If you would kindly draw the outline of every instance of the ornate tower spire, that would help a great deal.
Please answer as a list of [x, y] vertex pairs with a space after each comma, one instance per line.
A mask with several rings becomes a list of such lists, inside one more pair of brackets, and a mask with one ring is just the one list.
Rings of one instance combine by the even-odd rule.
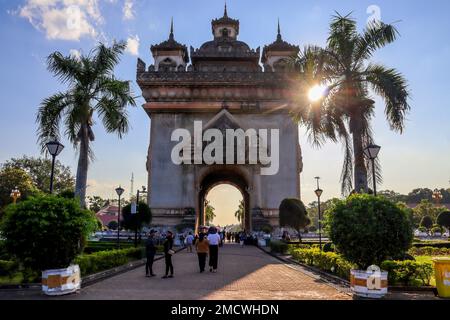
[[226, 0], [225, 0], [224, 15], [224, 17], [228, 17], [227, 12], [227, 5]]
[[172, 16], [171, 22], [171, 26], [170, 31], [169, 40], [174, 40], [173, 25], [173, 18]]
[[277, 37], [277, 41], [282, 41], [281, 30], [280, 25], [280, 21], [278, 17], [278, 28], [277, 32], [278, 30]]

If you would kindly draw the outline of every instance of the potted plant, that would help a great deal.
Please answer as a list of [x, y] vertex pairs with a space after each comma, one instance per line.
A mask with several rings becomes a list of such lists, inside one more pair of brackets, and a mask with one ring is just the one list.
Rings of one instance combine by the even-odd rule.
[[82, 251], [88, 235], [96, 230], [97, 224], [95, 216], [91, 211], [80, 208], [79, 200], [47, 195], [38, 195], [15, 205], [8, 206], [0, 225], [0, 229], [5, 240], [5, 248], [23, 267], [36, 271], [42, 271], [42, 288], [44, 293], [48, 295], [61, 295], [71, 293], [80, 289], [80, 268], [76, 265], [71, 265], [75, 257]]
[[356, 295], [377, 298], [384, 296], [387, 292], [387, 273], [377, 267], [385, 260], [389, 258], [403, 256], [411, 245], [413, 238], [413, 232], [411, 222], [406, 212], [395, 204], [384, 198], [365, 194], [361, 195], [352, 195], [344, 200], [337, 201], [326, 211], [324, 225], [336, 249], [344, 258], [359, 268], [351, 271], [350, 277], [352, 290]]

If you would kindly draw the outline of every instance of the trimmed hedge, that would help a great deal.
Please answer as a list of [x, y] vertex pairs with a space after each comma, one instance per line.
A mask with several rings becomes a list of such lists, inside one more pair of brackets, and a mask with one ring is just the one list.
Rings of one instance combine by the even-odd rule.
[[342, 258], [339, 254], [332, 252], [322, 252], [317, 248], [312, 249], [296, 249], [292, 250], [292, 257], [296, 260], [307, 265], [313, 266], [328, 272], [335, 274], [340, 277], [349, 280], [350, 274], [350, 270], [354, 267], [351, 263]]
[[[103, 242], [89, 241], [86, 246], [83, 252], [85, 254], [89, 254], [101, 251], [117, 250], [117, 243], [115, 242]], [[122, 242], [121, 241], [120, 246], [121, 249], [134, 248], [134, 242]]]
[[388, 272], [388, 281], [390, 285], [397, 285], [399, 284], [407, 286], [416, 286], [418, 283], [424, 286], [430, 285], [430, 282], [433, 275], [434, 271], [433, 267], [431, 263], [423, 262], [418, 262], [410, 260], [400, 261], [393, 261], [389, 260], [385, 261], [381, 264], [381, 269]]
[[414, 241], [412, 245], [414, 247], [429, 247], [442, 248], [446, 248], [450, 249], [450, 241], [422, 241], [418, 242]]
[[[429, 285], [434, 271], [432, 264], [425, 262], [423, 263], [410, 260], [400, 261], [394, 261], [388, 260], [381, 263], [381, 269], [388, 272], [389, 285], [397, 285], [399, 284], [408, 286], [425, 285]], [[322, 252], [316, 248], [314, 249], [296, 249], [292, 250], [292, 257], [299, 262], [307, 265], [316, 267], [327, 272], [334, 274], [344, 279], [349, 280], [350, 274], [350, 270], [355, 268], [355, 265], [353, 265], [338, 254], [333, 252]]]
[[275, 241], [270, 241], [270, 246], [271, 252], [279, 253], [284, 254], [288, 252], [289, 248], [289, 244], [283, 241], [273, 240]]
[[424, 256], [422, 255], [431, 256], [441, 256], [450, 255], [450, 249], [446, 248], [439, 248], [428, 246], [426, 247], [413, 247], [409, 249], [408, 253], [412, 255], [413, 256]]
[[136, 260], [142, 259], [145, 255], [145, 248], [128, 248], [130, 249], [125, 249], [105, 251], [96, 252], [91, 254], [82, 254], [75, 258], [74, 263], [79, 265], [81, 272], [82, 276], [90, 275], [91, 274], [106, 270], [123, 265], [131, 261]]

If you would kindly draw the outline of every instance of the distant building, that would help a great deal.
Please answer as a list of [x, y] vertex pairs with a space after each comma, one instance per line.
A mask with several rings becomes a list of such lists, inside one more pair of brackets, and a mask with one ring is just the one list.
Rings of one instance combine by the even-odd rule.
[[113, 221], [117, 222], [118, 206], [110, 205], [108, 205], [96, 213], [96, 217], [101, 221], [103, 226], [107, 227], [109, 223]]

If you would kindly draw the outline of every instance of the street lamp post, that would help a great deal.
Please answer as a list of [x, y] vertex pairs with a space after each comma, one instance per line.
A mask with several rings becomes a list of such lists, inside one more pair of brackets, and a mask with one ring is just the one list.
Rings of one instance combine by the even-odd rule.
[[315, 177], [315, 178], [317, 181], [317, 188], [315, 191], [315, 193], [318, 199], [318, 210], [319, 228], [319, 245], [321, 252], [322, 250], [322, 237], [321, 218], [321, 203], [320, 199], [323, 192], [322, 188], [321, 190], [319, 184], [320, 177]]
[[137, 189], [136, 206], [136, 210], [134, 214], [136, 214], [136, 218], [135, 235], [135, 247], [137, 247], [138, 242], [137, 235], [138, 231], [138, 227], [140, 223], [139, 210], [139, 200], [140, 194], [144, 194], [147, 193], [146, 188], [145, 186], [142, 186], [142, 191], [138, 190]]
[[121, 196], [125, 190], [120, 186], [114, 190], [116, 191], [116, 192], [118, 196], [118, 214], [117, 239], [117, 246], [119, 250], [120, 248], [120, 222], [121, 204]]
[[21, 197], [21, 194], [18, 188], [16, 186], [11, 192], [10, 196], [13, 200], [13, 204], [16, 204], [17, 200], [17, 199]]
[[376, 181], [375, 164], [375, 160], [381, 148], [380, 146], [373, 144], [371, 144], [365, 148], [364, 151], [365, 155], [371, 160], [372, 167], [373, 187], [374, 196], [377, 196], [376, 189]]
[[54, 193], [53, 192], [53, 188], [54, 172], [56, 156], [57, 156], [61, 153], [64, 148], [64, 145], [63, 145], [59, 142], [55, 140], [47, 143], [46, 146], [49, 153], [52, 157], [52, 166], [51, 170], [50, 187], [50, 194]]

